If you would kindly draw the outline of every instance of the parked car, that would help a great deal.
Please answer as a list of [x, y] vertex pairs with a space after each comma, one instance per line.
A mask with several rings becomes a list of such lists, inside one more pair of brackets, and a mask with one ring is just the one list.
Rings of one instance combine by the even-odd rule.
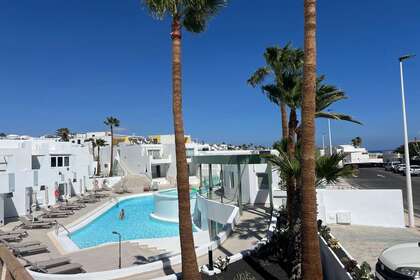
[[402, 164], [398, 161], [390, 161], [392, 162], [388, 162], [384, 164], [384, 167], [386, 171], [392, 171], [395, 166], [399, 164]]
[[[411, 165], [410, 168], [410, 174], [414, 176], [416, 176], [420, 175], [420, 165]], [[408, 174], [407, 173], [407, 169], [405, 167], [404, 169], [404, 175]]]
[[392, 170], [396, 173], [403, 173], [405, 169], [405, 166], [407, 165], [403, 164], [399, 164]]
[[403, 279], [411, 280], [420, 279], [420, 242], [414, 242], [412, 243], [405, 243], [393, 246], [388, 248], [383, 251], [379, 257], [376, 265], [375, 274], [376, 278], [380, 280], [391, 280], [398, 279], [405, 280]]

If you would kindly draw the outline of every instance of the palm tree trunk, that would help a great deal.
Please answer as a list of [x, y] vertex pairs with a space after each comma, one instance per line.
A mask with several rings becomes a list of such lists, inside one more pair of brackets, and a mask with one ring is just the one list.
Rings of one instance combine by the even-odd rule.
[[179, 215], [179, 231], [182, 260], [182, 267], [183, 279], [201, 279], [198, 269], [196, 254], [195, 254], [190, 206], [189, 180], [185, 146], [185, 140], [182, 110], [181, 73], [181, 26], [179, 16], [174, 16], [172, 26], [172, 31], [171, 35], [172, 41], [172, 53], [173, 57], [172, 64], [173, 96], [173, 115], [175, 135], [176, 164], [177, 172], [178, 205]]
[[315, 101], [316, 79], [316, 0], [304, 0], [304, 66], [303, 89], [302, 114], [302, 173], [301, 171], [302, 195], [302, 267], [303, 279], [309, 279], [320, 280], [323, 278], [322, 271], [319, 241], [317, 231], [317, 212], [315, 182]]
[[287, 112], [286, 105], [284, 102], [280, 102], [281, 119], [282, 125], [282, 135], [281, 139], [288, 137], [288, 127]]
[[111, 133], [111, 144], [110, 148], [111, 146], [110, 159], [110, 164], [109, 177], [112, 177], [113, 175], [113, 148], [114, 144], [113, 139], [113, 126], [110, 127]]
[[101, 174], [100, 169], [101, 169], [100, 162], [100, 146], [98, 146], [97, 149], [97, 174], [95, 175], [100, 176], [100, 172]]

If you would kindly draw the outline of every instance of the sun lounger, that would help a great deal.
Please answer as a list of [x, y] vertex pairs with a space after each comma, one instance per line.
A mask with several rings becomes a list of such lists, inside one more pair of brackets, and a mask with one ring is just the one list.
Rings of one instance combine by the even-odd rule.
[[0, 230], [0, 236], [7, 235], [20, 235], [18, 236], [24, 237], [28, 235], [27, 231], [23, 230], [15, 229], [17, 230], [6, 231]]
[[62, 204], [64, 205], [60, 205], [58, 208], [59, 210], [64, 211], [72, 211], [81, 209], [81, 207], [74, 205], [68, 205]]
[[41, 209], [42, 213], [43, 212], [42, 216], [46, 218], [63, 218], [69, 216], [67, 215], [70, 215], [65, 212], [52, 211], [45, 209]]
[[64, 265], [52, 267], [47, 269], [45, 269], [45, 273], [50, 274], [71, 274], [78, 273], [82, 272], [82, 265], [78, 263], [69, 263]]
[[27, 247], [31, 246], [40, 245], [42, 244], [38, 241], [30, 241], [17, 243], [13, 244], [8, 242], [4, 240], [0, 241], [5, 244], [8, 248], [12, 249], [19, 248]]
[[14, 248], [12, 249], [13, 253], [17, 256], [31, 255], [41, 253], [49, 251], [45, 245], [32, 245], [34, 246], [30, 246], [19, 248]]
[[72, 210], [65, 210], [57, 208], [47, 208], [49, 209], [45, 209], [48, 211], [58, 213], [67, 213], [65, 214], [70, 215], [74, 214], [74, 211]]
[[79, 203], [74, 203], [66, 202], [68, 203], [64, 203], [60, 204], [59, 209], [63, 209], [78, 210], [78, 209], [85, 208], [86, 206], [85, 204]]
[[53, 221], [45, 220], [41, 218], [42, 214], [40, 216], [34, 217], [30, 214], [28, 214], [24, 216], [26, 219], [34, 223], [50, 223], [52, 225], [56, 223]]
[[0, 242], [3, 241], [14, 241], [16, 242], [22, 240], [22, 238], [18, 235], [3, 235], [1, 236], [0, 237]]
[[98, 199], [89, 195], [90, 196], [78, 196], [78, 202], [85, 203], [95, 203], [99, 201]]
[[29, 220], [25, 217], [20, 216], [19, 219], [22, 223], [23, 228], [32, 229], [46, 228], [50, 228], [52, 225], [52, 223], [50, 222], [44, 222], [40, 221], [34, 222], [30, 220]]
[[64, 265], [70, 263], [70, 259], [65, 257], [61, 257], [59, 258], [51, 259], [43, 261], [36, 262], [34, 263], [30, 263], [30, 268], [31, 270], [44, 272], [45, 270], [50, 268]]

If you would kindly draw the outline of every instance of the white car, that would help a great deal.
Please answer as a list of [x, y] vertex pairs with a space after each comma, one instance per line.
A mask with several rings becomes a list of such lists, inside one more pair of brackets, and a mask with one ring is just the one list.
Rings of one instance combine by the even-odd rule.
[[[420, 165], [411, 165], [410, 167], [410, 171], [411, 175], [418, 176], [416, 175], [420, 175]], [[405, 176], [407, 174], [407, 170], [406, 167], [403, 171]]]
[[406, 165], [404, 164], [400, 164], [398, 165], [394, 168], [394, 172], [397, 173], [403, 173], [406, 168]]
[[389, 248], [384, 250], [379, 257], [376, 265], [375, 274], [376, 278], [380, 280], [413, 280], [420, 279], [420, 242], [412, 243], [405, 243], [393, 246]]
[[392, 162], [388, 162], [384, 164], [384, 167], [386, 171], [392, 171], [396, 165], [401, 164], [401, 162], [397, 161], [390, 161]]

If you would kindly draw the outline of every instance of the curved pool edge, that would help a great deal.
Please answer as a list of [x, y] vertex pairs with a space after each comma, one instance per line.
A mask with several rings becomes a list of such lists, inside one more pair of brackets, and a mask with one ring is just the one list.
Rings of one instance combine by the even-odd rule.
[[[164, 261], [160, 260], [151, 263], [119, 269], [96, 272], [73, 274], [47, 274], [35, 272], [28, 270], [32, 277], [36, 280], [71, 280], [75, 279], [82, 280], [94, 280], [98, 279], [109, 280], [113, 280], [122, 278], [135, 276], [139, 274], [155, 271], [181, 263], [181, 257], [180, 254], [169, 258]], [[217, 234], [216, 240], [207, 243], [199, 246], [195, 249], [197, 257], [200, 257], [207, 254], [209, 248], [215, 249], [216, 248], [225, 242], [233, 230], [236, 223], [239, 219], [239, 208], [235, 206], [228, 219], [223, 231]], [[220, 203], [218, 202], [212, 201], [212, 203]], [[88, 248], [81, 250], [90, 250]], [[207, 199], [203, 197], [203, 199]]]
[[[71, 234], [84, 227], [112, 208], [116, 205], [126, 200], [134, 199], [140, 197], [155, 196], [158, 192], [150, 192], [148, 193], [144, 193], [129, 195], [121, 197], [113, 197], [101, 205], [70, 223], [66, 226], [66, 230], [60, 227], [57, 232], [57, 228], [47, 233], [47, 235], [60, 253], [65, 254], [88, 250], [112, 244], [115, 244], [119, 242], [107, 242], [90, 247], [84, 248], [80, 248], [68, 235], [67, 229]], [[174, 220], [163, 218], [156, 215], [155, 219], [164, 222], [175, 223], [179, 223], [178, 219]], [[144, 243], [153, 239], [139, 239], [125, 240], [122, 242]], [[179, 240], [178, 234], [177, 236], [163, 237], [165, 239], [173, 238]], [[195, 232], [202, 232], [201, 229], [194, 225]], [[176, 188], [171, 188], [164, 191], [166, 192], [176, 190]]]

